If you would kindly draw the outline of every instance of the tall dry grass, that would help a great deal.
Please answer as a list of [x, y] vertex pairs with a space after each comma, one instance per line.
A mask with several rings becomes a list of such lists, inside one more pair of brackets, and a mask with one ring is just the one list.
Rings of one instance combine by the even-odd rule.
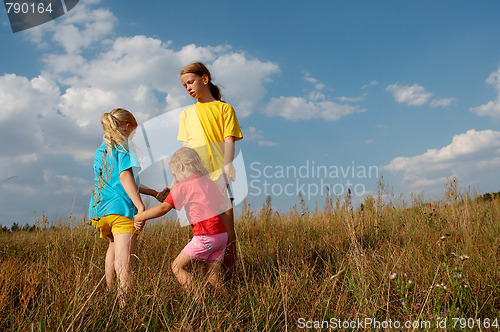
[[497, 318], [500, 312], [499, 265], [500, 231], [500, 198], [486, 201], [469, 192], [461, 192], [453, 179], [448, 185], [441, 200], [429, 202], [416, 195], [408, 200], [393, 195], [381, 182], [378, 195], [366, 198], [362, 206], [353, 209], [348, 201], [327, 199], [324, 207], [309, 211], [301, 197], [287, 214], [273, 212], [270, 199], [259, 210], [244, 206], [242, 217], [236, 221], [239, 258], [236, 273], [228, 285], [227, 294], [216, 294], [202, 282], [196, 292], [185, 295], [170, 270], [170, 263], [190, 238], [190, 228], [177, 226], [169, 220], [150, 224], [139, 238], [135, 260], [135, 280], [127, 308], [119, 309], [115, 293], [105, 291], [104, 262], [107, 241], [100, 239], [92, 228], [84, 224], [60, 225], [32, 233], [23, 231], [10, 234], [0, 234], [0, 331], [84, 331], [88, 330], [193, 331], [296, 331], [299, 327], [299, 318], [308, 321], [354, 320], [369, 317], [382, 321], [428, 320], [434, 322], [444, 318]]

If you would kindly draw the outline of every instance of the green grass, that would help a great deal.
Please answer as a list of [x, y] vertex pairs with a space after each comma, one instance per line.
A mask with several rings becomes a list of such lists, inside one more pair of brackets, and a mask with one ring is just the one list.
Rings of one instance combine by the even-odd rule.
[[34, 232], [22, 231], [0, 234], [0, 331], [88, 331], [92, 330], [187, 331], [296, 331], [300, 322], [312, 321], [351, 320], [371, 318], [381, 321], [431, 321], [433, 326], [447, 317], [447, 330], [462, 330], [456, 318], [493, 319], [500, 316], [500, 274], [499, 259], [500, 237], [500, 198], [485, 200], [468, 192], [460, 193], [455, 182], [451, 181], [441, 201], [428, 202], [420, 197], [412, 197], [410, 201], [388, 194], [382, 186], [377, 196], [366, 198], [363, 206], [353, 209], [341, 202], [328, 200], [324, 207], [309, 212], [301, 200], [286, 215], [271, 211], [269, 200], [260, 210], [245, 206], [242, 217], [236, 221], [239, 260], [234, 278], [229, 282], [227, 294], [215, 294], [207, 287], [205, 302], [199, 301], [199, 292], [185, 295], [169, 268], [171, 262], [190, 239], [190, 228], [177, 226], [165, 220], [148, 225], [139, 238], [135, 261], [135, 281], [128, 306], [120, 311], [114, 292], [105, 294], [104, 263], [107, 240], [100, 239], [93, 229], [82, 222], [76, 226], [74, 220], [60, 220], [53, 225]]

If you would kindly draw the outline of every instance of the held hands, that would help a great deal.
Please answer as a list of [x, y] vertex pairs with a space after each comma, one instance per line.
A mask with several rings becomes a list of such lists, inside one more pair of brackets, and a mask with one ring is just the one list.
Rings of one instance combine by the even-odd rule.
[[134, 216], [134, 228], [138, 231], [142, 231], [145, 225], [146, 220], [143, 218], [141, 218], [142, 213], [139, 213]]
[[170, 192], [170, 188], [167, 186], [165, 189], [157, 193], [158, 194], [154, 197], [161, 203], [164, 202], [164, 201]]

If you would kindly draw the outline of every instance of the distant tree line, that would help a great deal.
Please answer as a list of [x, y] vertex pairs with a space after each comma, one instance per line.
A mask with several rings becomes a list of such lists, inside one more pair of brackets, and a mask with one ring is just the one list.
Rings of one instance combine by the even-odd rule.
[[487, 193], [480, 196], [484, 201], [492, 201], [493, 199], [500, 198], [500, 192], [495, 192], [497, 193]]
[[23, 226], [20, 225], [16, 223], [12, 223], [14, 224], [10, 227], [10, 229], [6, 226], [2, 226], [1, 229], [2, 234], [4, 232], [11, 233], [21, 231], [26, 231], [31, 232], [36, 231], [41, 229], [35, 225], [32, 225], [26, 224]]

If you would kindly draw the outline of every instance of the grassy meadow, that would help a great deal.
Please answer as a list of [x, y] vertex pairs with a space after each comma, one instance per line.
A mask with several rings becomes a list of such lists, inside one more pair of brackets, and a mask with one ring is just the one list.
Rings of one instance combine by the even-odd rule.
[[[227, 284], [227, 294], [217, 294], [201, 282], [198, 291], [185, 295], [169, 268], [171, 263], [190, 238], [190, 228], [178, 226], [166, 219], [150, 223], [139, 237], [135, 260], [135, 280], [128, 306], [122, 309], [117, 305], [116, 292], [105, 292], [104, 263], [107, 240], [100, 239], [93, 228], [78, 220], [40, 220], [36, 231], [0, 232], [0, 331], [290, 331], [347, 327], [346, 322], [373, 320], [373, 325], [349, 325], [347, 330], [368, 330], [387, 327], [400, 330], [434, 330], [445, 322], [448, 330], [497, 330], [496, 318], [500, 316], [500, 198], [486, 198], [460, 189], [452, 179], [443, 191], [442, 199], [430, 202], [419, 196], [407, 198], [394, 196], [381, 182], [377, 195], [367, 197], [362, 206], [352, 208], [343, 198], [331, 199], [310, 211], [300, 196], [289, 212], [280, 214], [272, 210], [270, 199], [259, 208], [244, 205], [242, 217], [236, 220], [239, 259], [234, 276]], [[427, 322], [432, 325], [404, 326], [406, 321]]]

